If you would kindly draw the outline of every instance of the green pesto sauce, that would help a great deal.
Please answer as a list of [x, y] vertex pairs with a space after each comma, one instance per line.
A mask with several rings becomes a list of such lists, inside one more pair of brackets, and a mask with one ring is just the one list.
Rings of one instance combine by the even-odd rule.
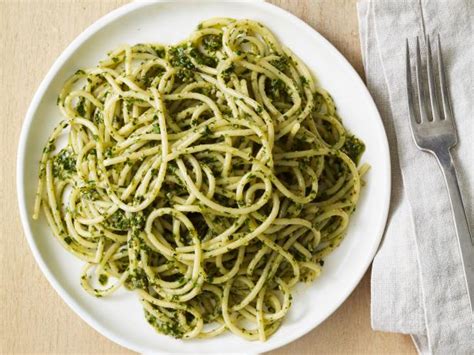
[[356, 137], [352, 135], [347, 137], [343, 146], [341, 149], [344, 153], [348, 155], [352, 161], [356, 164], [358, 164], [362, 155], [365, 150], [365, 145], [361, 140]]
[[285, 57], [281, 57], [278, 59], [276, 59], [269, 62], [280, 71], [283, 72], [288, 68], [288, 59]]
[[54, 157], [53, 162], [53, 176], [62, 180], [66, 179], [76, 172], [76, 156], [69, 148], [64, 148]]
[[107, 284], [108, 280], [108, 276], [104, 274], [101, 274], [99, 277], [99, 283], [103, 286]]
[[270, 79], [272, 80], [267, 80], [266, 85], [266, 92], [271, 98], [276, 99], [280, 98], [282, 96], [287, 93], [286, 88], [287, 90], [286, 84], [280, 79]]
[[130, 228], [130, 223], [129, 219], [125, 216], [125, 212], [123, 210], [119, 209], [111, 215], [108, 219], [107, 221], [110, 225], [113, 228], [117, 230], [126, 231]]
[[190, 58], [187, 48], [187, 46], [183, 45], [175, 47], [171, 47], [168, 52], [168, 53], [170, 57], [170, 62], [173, 66], [182, 67], [190, 70], [195, 68]]
[[182, 338], [185, 332], [180, 326], [178, 322], [174, 321], [167, 322], [165, 323], [159, 320], [148, 312], [145, 312], [145, 316], [150, 325], [151, 325], [159, 332], [163, 334], [172, 336], [178, 339]]
[[204, 37], [202, 42], [205, 49], [209, 51], [216, 51], [222, 48], [222, 35], [212, 35], [212, 34]]

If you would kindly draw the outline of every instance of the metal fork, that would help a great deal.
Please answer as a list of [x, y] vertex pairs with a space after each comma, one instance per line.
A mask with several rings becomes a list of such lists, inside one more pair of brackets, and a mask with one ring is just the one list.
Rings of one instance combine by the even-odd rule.
[[[411, 129], [415, 143], [420, 150], [433, 154], [436, 158], [444, 176], [452, 208], [453, 217], [465, 274], [472, 313], [474, 313], [474, 240], [469, 229], [466, 214], [459, 187], [453, 160], [449, 150], [457, 144], [457, 135], [449, 95], [441, 52], [440, 35], [437, 39], [437, 54], [439, 78], [439, 91], [441, 95], [442, 107], [440, 107], [437, 91], [429, 36], [426, 37], [427, 54], [426, 60], [429, 100], [427, 99], [424, 91], [421, 71], [422, 71], [419, 37], [416, 41], [416, 55], [415, 68], [417, 100], [414, 96], [412, 85], [410, 61], [410, 52], [407, 38], [406, 42], [406, 69], [407, 91]], [[429, 103], [431, 115], [427, 107]], [[416, 109], [415, 101], [418, 101]]]

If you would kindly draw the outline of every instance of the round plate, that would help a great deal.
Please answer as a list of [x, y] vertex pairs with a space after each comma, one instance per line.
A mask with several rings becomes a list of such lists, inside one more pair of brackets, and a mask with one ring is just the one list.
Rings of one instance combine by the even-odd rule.
[[[390, 164], [387, 141], [381, 120], [370, 94], [355, 71], [339, 52], [326, 40], [309, 26], [296, 17], [275, 6], [262, 2], [161, 2], [149, 3], [137, 2], [117, 9], [95, 23], [74, 40], [54, 64], [38, 89], [26, 115], [19, 144], [17, 170], [17, 185], [21, 219], [29, 244], [39, 266], [53, 287], [70, 307], [91, 326], [116, 343], [139, 352], [188, 352], [211, 353], [240, 352], [259, 353], [280, 347], [300, 337], [321, 323], [339, 307], [357, 285], [367, 269], [378, 247], [386, 220], [390, 195]], [[110, 297], [100, 299], [92, 297], [82, 290], [79, 281], [82, 263], [66, 252], [52, 236], [44, 218], [34, 222], [31, 217], [38, 174], [38, 160], [49, 133], [61, 118], [55, 102], [64, 81], [79, 68], [95, 66], [105, 53], [123, 43], [158, 42], [173, 44], [187, 37], [201, 21], [216, 16], [254, 19], [265, 24], [277, 37], [309, 66], [323, 87], [331, 93], [345, 125], [366, 143], [366, 151], [363, 157], [371, 166], [358, 208], [351, 221], [347, 236], [338, 249], [327, 258], [321, 277], [311, 284], [297, 286], [291, 311], [276, 334], [265, 342], [250, 342], [229, 334], [206, 340], [178, 340], [158, 334], [146, 322], [142, 308], [135, 293], [122, 290]]]

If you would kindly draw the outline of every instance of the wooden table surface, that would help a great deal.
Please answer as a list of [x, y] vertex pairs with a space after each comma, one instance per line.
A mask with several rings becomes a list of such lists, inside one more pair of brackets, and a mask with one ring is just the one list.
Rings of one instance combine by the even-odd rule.
[[[0, 291], [0, 353], [129, 353], [129, 351], [113, 343], [95, 331], [70, 310], [48, 283], [37, 266], [25, 240], [19, 218], [16, 197], [15, 171], [17, 144], [23, 119], [34, 92], [56, 58], [76, 36], [97, 19], [126, 2], [121, 0], [95, 1], [29, 1], [0, 0], [0, 117], [1, 121], [0, 178], [0, 199], [1, 207], [0, 220], [1, 236], [0, 259], [1, 268]], [[271, 353], [278, 354], [381, 353], [416, 353], [409, 336], [376, 332], [370, 328], [370, 270], [351, 296], [328, 320], [304, 337]], [[356, 0], [271, 0], [276, 4], [295, 14], [311, 25], [336, 46], [363, 77], [363, 71], [360, 50], [356, 9]]]

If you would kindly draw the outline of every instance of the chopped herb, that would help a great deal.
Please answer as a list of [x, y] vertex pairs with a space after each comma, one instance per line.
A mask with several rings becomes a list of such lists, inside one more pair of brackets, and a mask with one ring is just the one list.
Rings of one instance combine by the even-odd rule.
[[155, 52], [158, 57], [163, 58], [165, 57], [166, 53], [166, 51], [164, 47], [154, 46], [156, 47], [152, 47], [152, 48]]
[[[146, 219], [143, 213], [140, 211], [141, 212], [132, 213], [130, 218], [129, 221], [130, 226], [131, 226], [138, 230], [142, 230], [143, 229], [145, 225]], [[138, 203], [140, 203], [144, 200], [144, 196], [136, 196], [135, 199]]]
[[346, 139], [344, 144], [341, 150], [348, 155], [351, 160], [356, 164], [358, 164], [360, 159], [360, 158], [365, 150], [365, 146], [363, 142], [359, 139], [353, 135], [349, 135]]
[[105, 150], [104, 154], [106, 158], [109, 158], [113, 156], [114, 151], [114, 147], [107, 147]]
[[96, 110], [93, 117], [93, 122], [98, 125], [98, 124], [103, 123], [103, 117], [101, 112], [97, 110]]
[[266, 81], [266, 86], [265, 84], [267, 94], [273, 98], [279, 98], [285, 94], [286, 94], [286, 90], [287, 88], [286, 84], [280, 79], [272, 79], [268, 81]]
[[160, 125], [158, 124], [154, 124], [152, 125], [153, 129], [153, 132], [158, 133], [158, 134], [161, 133]]
[[204, 129], [204, 136], [208, 136], [213, 134], [213, 132], [207, 124]]
[[184, 68], [180, 68], [177, 72], [176, 74], [176, 78], [180, 81], [184, 82], [188, 82], [192, 80], [194, 77], [194, 75], [192, 71], [188, 69]]
[[222, 46], [222, 35], [215, 35], [211, 34], [203, 37], [203, 42], [202, 42], [205, 49], [209, 51], [214, 51], [218, 50], [223, 47]]
[[82, 117], [84, 117], [86, 112], [85, 110], [84, 103], [84, 99], [82, 98], [80, 98], [78, 103], [76, 107], [76, 110], [78, 114]]
[[76, 156], [73, 151], [67, 148], [63, 148], [54, 158], [53, 161], [53, 176], [60, 179], [65, 179], [69, 177], [76, 172]]
[[234, 66], [232, 63], [228, 68], [223, 71], [222, 71], [221, 75], [224, 80], [229, 80], [230, 78], [231, 73], [234, 71]]
[[54, 143], [54, 141], [49, 141], [45, 147], [43, 148], [43, 152], [46, 153], [48, 153], [53, 151], [57, 148], [56, 147]]
[[106, 283], [107, 285], [108, 280], [108, 276], [104, 274], [101, 274], [99, 277], [99, 283], [104, 286]]
[[87, 184], [87, 185], [81, 187], [80, 190], [83, 197], [89, 200], [93, 200], [91, 201], [97, 200], [100, 196], [97, 190], [96, 191], [96, 186], [94, 181], [89, 181]]
[[214, 58], [207, 56], [203, 54], [198, 50], [194, 48], [192, 48], [189, 53], [192, 58], [199, 64], [205, 65], [208, 66], [213, 67], [217, 66], [217, 62]]
[[189, 56], [187, 49], [188, 48], [183, 45], [182, 45], [175, 47], [171, 47], [168, 53], [169, 53], [170, 57], [170, 63], [174, 66], [182, 67], [188, 69], [193, 69], [195, 68]]
[[283, 72], [288, 68], [288, 60], [286, 57], [282, 56], [280, 58], [270, 61], [271, 66], [272, 65], [280, 71]]
[[126, 231], [130, 228], [130, 220], [125, 216], [125, 212], [124, 211], [119, 209], [109, 217], [107, 221], [110, 225], [113, 228], [117, 230]]
[[147, 289], [148, 287], [148, 279], [146, 274], [144, 270], [140, 268], [137, 268], [127, 279], [126, 281], [128, 288], [133, 289]]

